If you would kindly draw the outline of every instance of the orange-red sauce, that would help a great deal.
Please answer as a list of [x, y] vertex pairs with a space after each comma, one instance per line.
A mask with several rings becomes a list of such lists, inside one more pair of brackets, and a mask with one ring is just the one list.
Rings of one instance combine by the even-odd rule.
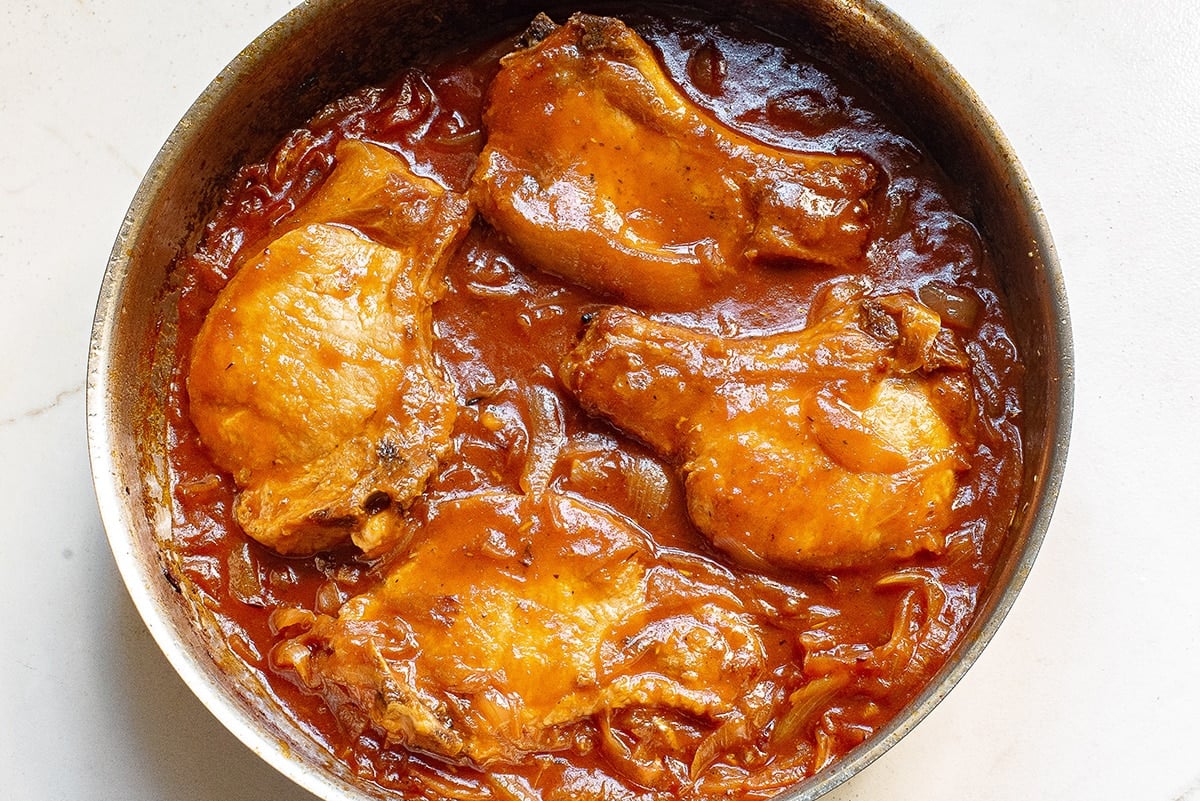
[[[734, 778], [744, 796], [767, 796], [849, 751], [888, 721], [945, 661], [966, 628], [1013, 509], [1020, 479], [1020, 367], [984, 248], [972, 224], [954, 211], [942, 176], [876, 103], [848, 83], [757, 31], [687, 20], [643, 17], [628, 20], [659, 50], [668, 72], [690, 97], [724, 122], [772, 144], [802, 150], [862, 153], [887, 177], [872, 204], [875, 235], [865, 270], [880, 292], [906, 290], [952, 316], [967, 297], [959, 332], [967, 347], [979, 416], [972, 467], [961, 479], [945, 554], [850, 571], [781, 573], [757, 582], [709, 546], [688, 522], [677, 483], [650, 533], [661, 547], [697, 553], [732, 570], [739, 595], [780, 608], [777, 680], [788, 690], [805, 685], [802, 660], [851, 658], [856, 649], [879, 647], [906, 625], [925, 632], [914, 655], [888, 669], [863, 670], [849, 685], [831, 690], [821, 708], [781, 733], [767, 769]], [[391, 85], [340, 99], [282, 143], [265, 163], [243, 167], [215, 212], [197, 251], [181, 262], [182, 284], [169, 414], [175, 526], [168, 546], [180, 557], [184, 581], [214, 609], [230, 643], [287, 707], [365, 779], [385, 787], [461, 797], [487, 797], [477, 772], [385, 746], [370, 731], [355, 739], [342, 729], [323, 703], [271, 668], [267, 657], [275, 639], [267, 620], [277, 606], [295, 606], [333, 614], [341, 602], [378, 580], [380, 566], [360, 560], [350, 550], [303, 559], [280, 557], [243, 536], [232, 516], [233, 482], [214, 467], [189, 420], [186, 381], [190, 343], [240, 254], [268, 235], [271, 226], [304, 199], [330, 169], [334, 146], [344, 137], [365, 138], [404, 154], [416, 170], [464, 192], [484, 136], [480, 122], [482, 97], [508, 40], [404, 71]], [[561, 395], [569, 433], [590, 431], [644, 457], [644, 448], [581, 412], [554, 379], [555, 367], [580, 334], [582, 318], [606, 300], [529, 268], [480, 220], [449, 267], [449, 294], [435, 306], [436, 354], [460, 391], [454, 451], [429, 484], [430, 495], [497, 487], [518, 492], [523, 444], [500, 441], [487, 420], [504, 406], [527, 418], [522, 389], [537, 383]], [[817, 287], [837, 275], [829, 268], [805, 267], [758, 272], [713, 307], [662, 317], [704, 330], [731, 335], [800, 328]], [[547, 796], [582, 797], [590, 789], [636, 789], [596, 753], [545, 755], [505, 771]], [[931, 592], [876, 587], [878, 580], [905, 567]], [[615, 491], [605, 502], [625, 512], [629, 501]]]

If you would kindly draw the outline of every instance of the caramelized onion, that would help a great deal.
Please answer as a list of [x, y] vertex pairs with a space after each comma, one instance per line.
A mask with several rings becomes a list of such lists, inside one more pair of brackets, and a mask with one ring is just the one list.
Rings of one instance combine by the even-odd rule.
[[833, 736], [823, 728], [818, 728], [815, 733], [816, 749], [813, 768], [814, 772], [820, 770], [830, 763], [835, 758], [834, 740]]
[[230, 549], [226, 563], [226, 570], [230, 590], [240, 601], [249, 605], [263, 607], [268, 605], [271, 600], [263, 584], [256, 565], [251, 556], [249, 542], [243, 542], [241, 547]]
[[670, 479], [663, 465], [658, 461], [647, 456], [638, 456], [629, 459], [626, 468], [626, 490], [636, 516], [638, 520], [652, 520], [661, 516], [665, 511], [671, 495]]
[[460, 801], [494, 801], [495, 797], [486, 787], [470, 779], [461, 778], [452, 773], [434, 769], [417, 762], [410, 762], [411, 772], [418, 776], [422, 785], [438, 795], [431, 796]]
[[313, 686], [313, 675], [311, 665], [311, 653], [305, 644], [298, 640], [287, 640], [278, 644], [271, 652], [271, 661], [276, 668], [293, 670], [306, 686]]
[[837, 672], [815, 679], [790, 695], [787, 702], [788, 706], [779, 718], [771, 735], [772, 743], [780, 743], [796, 741], [807, 723], [818, 713], [824, 710], [840, 690], [849, 683], [849, 676], [844, 672]]
[[945, 325], [964, 330], [970, 330], [975, 327], [981, 312], [982, 302], [976, 294], [968, 288], [955, 286], [939, 281], [930, 281], [919, 288], [918, 293], [921, 302], [937, 313]]
[[180, 482], [177, 486], [178, 493], [189, 498], [200, 500], [206, 500], [214, 498], [226, 488], [226, 482], [221, 474], [212, 473], [193, 480]]
[[488, 777], [488, 781], [493, 790], [493, 794], [498, 801], [538, 801], [542, 797], [532, 789], [526, 780], [519, 776], [500, 774], [495, 774]]
[[522, 490], [527, 494], [536, 495], [542, 494], [548, 489], [554, 468], [566, 443], [564, 412], [558, 395], [542, 385], [534, 385], [528, 395], [529, 425], [528, 457], [525, 468], [519, 482]]
[[611, 761], [627, 776], [645, 786], [652, 787], [659, 785], [665, 772], [665, 767], [661, 762], [641, 756], [638, 749], [631, 749], [612, 726], [610, 715], [606, 713], [599, 718], [602, 749]]
[[340, 588], [334, 580], [327, 580], [320, 585], [316, 597], [316, 610], [322, 614], [335, 615], [349, 595]]
[[693, 780], [703, 773], [716, 761], [729, 753], [732, 748], [747, 739], [749, 733], [746, 719], [740, 716], [722, 724], [719, 728], [703, 740], [697, 749], [690, 767], [690, 774]]
[[812, 775], [812, 771], [808, 767], [811, 756], [810, 746], [806, 743], [799, 743], [796, 756], [772, 764], [773, 771], [752, 775], [736, 789], [743, 792], [754, 791], [773, 794]]
[[875, 585], [880, 588], [900, 587], [908, 588], [895, 612], [892, 635], [889, 640], [873, 652], [872, 659], [878, 669], [903, 681], [907, 677], [925, 676], [931, 659], [942, 654], [959, 635], [959, 630], [964, 627], [973, 601], [964, 603], [967, 599], [954, 597], [935, 570], [919, 568], [910, 568], [892, 573], [880, 579]]
[[289, 633], [288, 629], [299, 628], [307, 629], [312, 626], [315, 620], [314, 614], [308, 610], [289, 606], [276, 608], [268, 618], [268, 623], [273, 634], [277, 635]]

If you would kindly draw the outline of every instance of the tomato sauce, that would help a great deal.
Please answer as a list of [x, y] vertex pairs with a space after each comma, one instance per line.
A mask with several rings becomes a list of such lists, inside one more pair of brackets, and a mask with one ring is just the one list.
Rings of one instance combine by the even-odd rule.
[[[642, 524], [659, 547], [707, 559], [742, 598], [776, 612], [775, 676], [781, 694], [797, 701], [774, 725], [767, 760], [751, 770], [728, 759], [685, 791], [689, 797], [766, 797], [836, 760], [888, 722], [947, 660], [966, 630], [1015, 506], [1021, 475], [1019, 427], [1021, 368], [985, 248], [971, 222], [956, 211], [945, 178], [884, 107], [853, 84], [755, 28], [644, 14], [626, 19], [656, 48], [668, 73], [690, 98], [722, 122], [769, 144], [802, 151], [863, 154], [885, 177], [872, 201], [873, 238], [863, 271], [879, 292], [913, 292], [954, 327], [966, 346], [977, 412], [971, 467], [960, 479], [945, 553], [852, 570], [757, 573], [733, 564], [692, 528], [676, 474], [653, 510], [641, 509], [625, 490], [629, 465], [654, 458], [643, 446], [582, 412], [557, 383], [555, 368], [578, 339], [584, 320], [608, 301], [527, 266], [496, 232], [478, 220], [449, 267], [447, 295], [433, 308], [437, 359], [458, 388], [459, 410], [452, 451], [426, 489], [426, 497], [495, 489], [518, 492], [528, 443], [513, 439], [531, 436], [530, 387], [558, 394], [571, 439], [628, 454], [624, 463], [590, 461], [589, 485], [608, 506]], [[214, 211], [198, 249], [180, 262], [178, 333], [168, 402], [174, 522], [169, 542], [183, 574], [173, 576], [214, 612], [232, 648], [297, 718], [368, 783], [428, 797], [477, 798], [657, 797], [620, 774], [599, 752], [549, 754], [488, 774], [384, 745], [376, 733], [347, 734], [324, 703], [271, 666], [271, 611], [288, 606], [334, 615], [343, 601], [378, 582], [385, 562], [364, 560], [349, 549], [307, 558], [284, 558], [244, 537], [233, 517], [234, 483], [214, 466], [189, 419], [186, 380], [192, 341], [213, 301], [245, 255], [270, 237], [271, 226], [303, 202], [331, 168], [333, 149], [344, 138], [363, 138], [405, 155], [417, 172], [464, 192], [485, 137], [480, 118], [485, 90], [512, 37], [406, 69], [389, 84], [337, 100], [281, 143], [265, 162], [243, 167]], [[655, 316], [710, 333], [739, 336], [802, 328], [816, 290], [839, 274], [829, 267], [757, 271], [711, 307]]]

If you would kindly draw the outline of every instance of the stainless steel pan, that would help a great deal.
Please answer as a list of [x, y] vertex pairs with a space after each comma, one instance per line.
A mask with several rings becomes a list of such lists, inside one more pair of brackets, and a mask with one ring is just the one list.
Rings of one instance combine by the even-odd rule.
[[[286, 134], [330, 100], [366, 84], [383, 81], [419, 55], [545, 9], [525, 0], [309, 0], [261, 35], [220, 74], [193, 105], [161, 150], [135, 196], [113, 248], [98, 303], [89, 354], [87, 402], [92, 469], [102, 517], [121, 573], [147, 626], [175, 668], [204, 704], [245, 744], [301, 786], [326, 799], [375, 798], [285, 715], [218, 634], [188, 589], [170, 581], [158, 539], [167, 535], [170, 521], [163, 410], [164, 365], [153, 354], [171, 346], [171, 265], [193, 243], [221, 188], [241, 163], [262, 158]], [[1046, 532], [1064, 468], [1071, 416], [1073, 369], [1067, 302], [1051, 238], [1036, 199], [1008, 143], [970, 89], [933, 48], [894, 14], [872, 0], [719, 0], [696, 4], [740, 16], [802, 43], [820, 58], [843, 68], [889, 105], [931, 153], [954, 182], [968, 189], [967, 204], [1000, 271], [999, 277], [1026, 365], [1024, 440], [1026, 471], [1020, 502], [981, 607], [963, 644], [922, 693], [882, 731], [830, 768], [782, 795], [790, 801], [813, 800], [861, 770], [911, 730], [956, 684], [992, 637], [1023, 584]], [[573, 8], [612, 10], [585, 3]]]

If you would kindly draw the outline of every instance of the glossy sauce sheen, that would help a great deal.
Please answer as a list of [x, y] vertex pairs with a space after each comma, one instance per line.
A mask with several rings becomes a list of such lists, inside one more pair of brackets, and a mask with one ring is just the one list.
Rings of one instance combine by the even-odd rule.
[[[686, 776], [661, 797], [767, 797], [822, 768], [884, 726], [943, 664], [965, 631], [1015, 506], [1020, 479], [1020, 368], [984, 250], [972, 225], [955, 212], [940, 174], [872, 100], [757, 30], [642, 16], [626, 20], [658, 50], [668, 73], [690, 98], [723, 122], [768, 144], [803, 151], [863, 154], [881, 170], [880, 187], [871, 198], [873, 236], [864, 271], [877, 292], [914, 293], [954, 325], [971, 359], [970, 375], [978, 413], [970, 470], [960, 477], [945, 553], [838, 572], [751, 573], [712, 548], [689, 523], [679, 480], [669, 467], [667, 488], [649, 506], [627, 477], [655, 459], [644, 447], [582, 412], [556, 379], [557, 365], [578, 340], [586, 318], [608, 302], [567, 282], [530, 269], [488, 225], [478, 221], [450, 265], [447, 295], [434, 308], [435, 356], [457, 387], [458, 412], [451, 453], [427, 487], [426, 498], [463, 496], [481, 490], [520, 493], [539, 413], [528, 399], [552, 396], [564, 411], [569, 452], [549, 480], [552, 487], [585, 492], [645, 528], [663, 553], [698, 555], [749, 607], [770, 611], [773, 629], [768, 648], [778, 695], [795, 701], [775, 723], [758, 759], [730, 757], [693, 780]], [[271, 667], [271, 611], [290, 606], [333, 615], [346, 599], [378, 583], [387, 560], [364, 561], [349, 549], [306, 559], [283, 558], [244, 537], [233, 519], [234, 482], [214, 467], [189, 419], [186, 380], [191, 340], [242, 256], [265, 241], [272, 225], [299, 204], [330, 170], [334, 146], [344, 137], [367, 139], [407, 156], [415, 171], [465, 192], [484, 136], [480, 120], [485, 88], [512, 40], [406, 71], [385, 89], [369, 89], [336, 102], [281, 144], [266, 163], [243, 168], [215, 213], [198, 250], [182, 262], [177, 346], [169, 405], [175, 527], [169, 546], [178, 555], [184, 575], [173, 576], [215, 613], [234, 651], [261, 674], [286, 707], [367, 781], [394, 789], [451, 798], [653, 798], [598, 749], [558, 752], [486, 774], [385, 745], [368, 729], [358, 737], [346, 733], [323, 702]], [[830, 267], [806, 266], [753, 271], [726, 298], [698, 310], [658, 314], [656, 318], [725, 337], [800, 329], [818, 287], [844, 274]], [[423, 498], [409, 512], [417, 521], [428, 511]]]

